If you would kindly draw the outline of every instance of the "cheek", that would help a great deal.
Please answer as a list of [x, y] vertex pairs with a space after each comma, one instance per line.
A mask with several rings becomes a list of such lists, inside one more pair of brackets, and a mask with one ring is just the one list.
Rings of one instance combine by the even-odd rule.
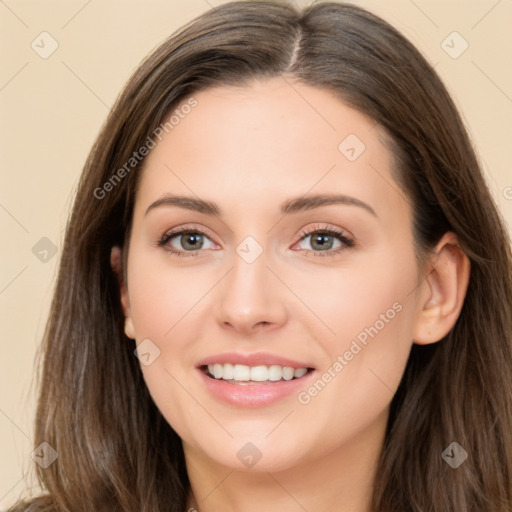
[[218, 279], [207, 272], [199, 272], [191, 268], [171, 267], [166, 255], [156, 258], [145, 251], [136, 248], [129, 253], [131, 258], [128, 277], [131, 312], [134, 324], [137, 344], [149, 339], [158, 347], [159, 354], [150, 365], [140, 364], [144, 379], [154, 402], [171, 425], [178, 430], [190, 413], [191, 396], [185, 390], [191, 373], [194, 369], [197, 358], [190, 349], [194, 346], [194, 341], [204, 337], [204, 324], [199, 317], [207, 300], [206, 296]]
[[[361, 353], [371, 354], [376, 358], [384, 358], [393, 353], [399, 354], [409, 349], [414, 318], [415, 296], [413, 292], [417, 285], [416, 264], [412, 253], [399, 255], [382, 251], [378, 255], [370, 254], [356, 260], [345, 268], [331, 269], [306, 273], [296, 277], [295, 286], [308, 308], [328, 329], [322, 328], [316, 332], [316, 337], [321, 343], [330, 361], [351, 348], [352, 342], [356, 341], [362, 348]], [[365, 359], [359, 356], [359, 360]]]
[[133, 259], [128, 278], [131, 311], [138, 340], [144, 338], [154, 338], [163, 342], [171, 338], [174, 331], [182, 322], [189, 322], [191, 312], [193, 317], [194, 306], [198, 303], [211, 286], [206, 273], [202, 272], [203, 278], [192, 268], [185, 268], [173, 267], [167, 260], [168, 255], [162, 254], [156, 258], [142, 251], [138, 254], [134, 250]]
[[327, 295], [321, 310], [335, 334], [323, 339], [322, 344], [327, 357], [325, 364], [313, 386], [302, 391], [299, 401], [318, 423], [324, 425], [326, 436], [330, 432], [334, 438], [338, 429], [345, 429], [362, 428], [370, 423], [387, 408], [400, 383], [411, 347], [415, 308], [415, 296], [413, 292], [417, 285], [416, 265], [412, 254], [386, 258], [385, 252], [378, 260], [358, 268], [352, 267], [349, 273], [341, 273], [330, 280], [329, 290], [337, 290]]

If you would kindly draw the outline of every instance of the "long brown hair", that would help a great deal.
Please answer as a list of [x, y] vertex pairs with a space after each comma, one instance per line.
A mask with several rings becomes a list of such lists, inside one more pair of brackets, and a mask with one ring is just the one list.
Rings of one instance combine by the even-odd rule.
[[[219, 85], [243, 85], [255, 78], [285, 76], [332, 91], [344, 102], [374, 119], [391, 135], [397, 178], [414, 208], [414, 236], [420, 262], [446, 231], [454, 231], [471, 263], [471, 275], [464, 306], [453, 329], [441, 342], [426, 346], [413, 345], [403, 378], [394, 397], [373, 491], [374, 512], [416, 512], [481, 511], [510, 512], [512, 508], [512, 258], [507, 232], [487, 187], [463, 122], [439, 77], [412, 44], [382, 19], [356, 6], [336, 3], [317, 3], [302, 10], [282, 2], [229, 2], [205, 13], [181, 28], [142, 62], [118, 98], [87, 159], [67, 228], [54, 297], [41, 351], [43, 357], [34, 446], [47, 441], [58, 453], [58, 459], [46, 469], [36, 466], [37, 475], [45, 494], [20, 504], [11, 510], [35, 511], [184, 512], [189, 485], [181, 441], [157, 409], [148, 392], [134, 353], [135, 343], [124, 335], [118, 284], [108, 262], [112, 245], [123, 245], [129, 232], [137, 182], [143, 159], [114, 181], [113, 177], [178, 105], [202, 89]], [[468, 459], [455, 470], [442, 459], [442, 452], [454, 440], [468, 452]]]

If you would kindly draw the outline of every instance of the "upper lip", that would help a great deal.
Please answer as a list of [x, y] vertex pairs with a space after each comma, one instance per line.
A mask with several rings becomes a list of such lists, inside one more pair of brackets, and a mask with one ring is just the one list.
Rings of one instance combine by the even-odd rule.
[[313, 368], [313, 366], [306, 362], [300, 362], [274, 354], [262, 352], [247, 354], [230, 352], [213, 355], [202, 359], [197, 363], [197, 367], [207, 366], [213, 364], [223, 364], [227, 363], [234, 364], [240, 364], [253, 367], [256, 366], [265, 366], [278, 365], [283, 367], [302, 368]]

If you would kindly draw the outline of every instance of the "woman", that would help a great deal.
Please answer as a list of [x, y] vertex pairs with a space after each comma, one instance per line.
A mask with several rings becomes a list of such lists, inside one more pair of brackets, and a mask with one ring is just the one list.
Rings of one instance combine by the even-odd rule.
[[485, 183], [466, 130], [442, 82], [417, 50], [387, 23], [359, 7], [323, 2], [302, 10], [276, 2], [233, 2], [208, 11], [167, 40], [142, 63], [119, 97], [86, 162], [66, 234], [58, 280], [46, 333], [35, 441], [47, 463], [36, 466], [45, 494], [11, 510], [128, 511], [305, 510], [375, 512], [511, 511], [512, 507], [512, 348], [511, 344], [512, 258], [506, 231]]

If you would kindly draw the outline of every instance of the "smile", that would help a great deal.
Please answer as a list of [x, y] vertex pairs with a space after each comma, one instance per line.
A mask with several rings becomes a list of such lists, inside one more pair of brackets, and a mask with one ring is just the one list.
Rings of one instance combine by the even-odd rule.
[[248, 353], [236, 352], [224, 352], [213, 355], [207, 356], [196, 363], [196, 370], [200, 385], [212, 399], [220, 403], [226, 404], [240, 408], [255, 408], [266, 407], [283, 400], [292, 399], [302, 390], [308, 387], [316, 377], [317, 373], [313, 360], [306, 356], [302, 359], [298, 360], [291, 359], [281, 354], [261, 352]]
[[272, 383], [282, 381], [287, 381], [299, 379], [308, 373], [312, 369], [304, 368], [295, 368], [287, 366], [273, 365], [265, 365], [251, 366], [240, 364], [223, 363], [225, 364], [216, 363], [203, 366], [202, 369], [211, 378], [224, 381], [233, 384], [244, 384], [249, 385], [259, 383]]

